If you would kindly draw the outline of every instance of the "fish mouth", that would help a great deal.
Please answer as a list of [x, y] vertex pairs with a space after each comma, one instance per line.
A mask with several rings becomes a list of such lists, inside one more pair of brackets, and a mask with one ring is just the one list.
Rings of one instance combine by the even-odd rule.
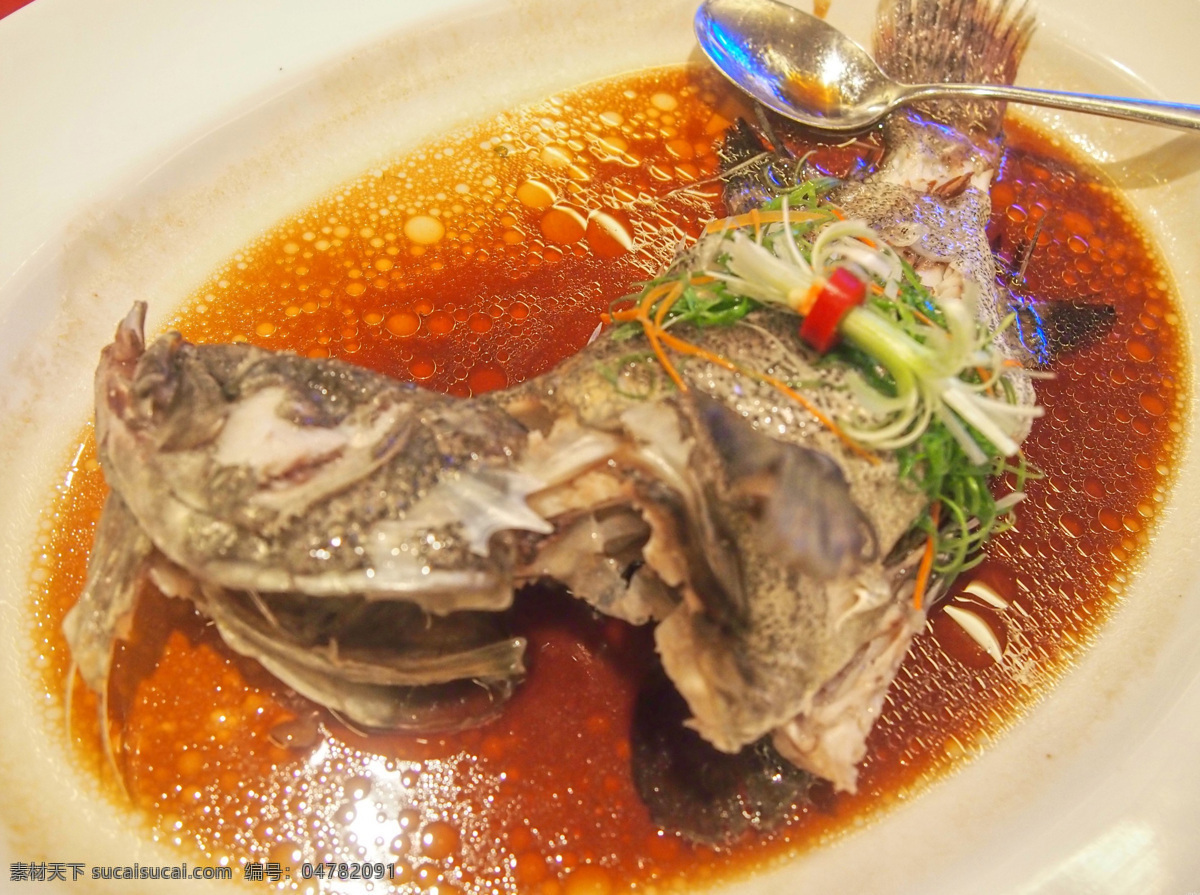
[[100, 363], [97, 369], [95, 388], [97, 396], [108, 408], [108, 414], [97, 415], [97, 439], [102, 442], [105, 433], [101, 428], [110, 417], [123, 418], [132, 410], [133, 398], [130, 391], [135, 376], [137, 363], [145, 353], [144, 325], [148, 306], [146, 302], [136, 302], [117, 328], [113, 341], [102, 350]]

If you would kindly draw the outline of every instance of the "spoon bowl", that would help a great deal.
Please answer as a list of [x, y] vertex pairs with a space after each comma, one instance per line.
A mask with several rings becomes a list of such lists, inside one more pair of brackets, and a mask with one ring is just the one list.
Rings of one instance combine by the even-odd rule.
[[947, 83], [910, 85], [897, 82], [884, 73], [864, 49], [828, 23], [777, 0], [704, 0], [695, 15], [694, 28], [701, 48], [717, 68], [736, 85], [766, 107], [809, 128], [836, 133], [856, 133], [872, 127], [898, 106], [941, 96], [1019, 102], [1200, 131], [1200, 107], [1183, 104], [1014, 87], [1008, 85]]

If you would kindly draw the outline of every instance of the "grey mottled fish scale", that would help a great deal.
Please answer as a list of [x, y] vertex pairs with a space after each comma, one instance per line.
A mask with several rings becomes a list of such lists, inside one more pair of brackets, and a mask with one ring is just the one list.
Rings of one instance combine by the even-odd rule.
[[[843, 469], [856, 502], [867, 511], [874, 524], [884, 553], [909, 527], [925, 501], [912, 484], [899, 478], [895, 458], [881, 455], [877, 464], [865, 461], [800, 405], [771, 385], [702, 360], [674, 356], [685, 381], [724, 403], [769, 437], [816, 449], [828, 455]], [[857, 404], [847, 388], [845, 371], [837, 364], [821, 363], [797, 336], [797, 316], [765, 308], [744, 322], [730, 327], [684, 328], [675, 330], [682, 338], [747, 368], [793, 384], [822, 411], [835, 418], [851, 414]], [[567, 406], [587, 424], [618, 431], [620, 414], [646, 400], [622, 395], [610, 380], [623, 358], [644, 350], [644, 344], [601, 338], [594, 345], [545, 376], [522, 387]], [[671, 399], [678, 392], [660, 370], [651, 378], [658, 390], [649, 400]]]
[[[365, 553], [368, 532], [377, 521], [404, 518], [407, 510], [449, 469], [479, 470], [492, 465], [509, 466], [512, 448], [521, 444], [525, 433], [514, 421], [488, 406], [451, 400], [348, 365], [262, 351], [248, 346], [188, 346], [196, 377], [207, 374], [219, 383], [219, 407], [191, 407], [183, 416], [225, 414], [234, 403], [266, 388], [283, 387], [288, 395], [279, 415], [298, 424], [332, 427], [357, 412], [369, 413], [382, 405], [399, 405], [407, 422], [403, 462], [387, 463], [321, 501], [319, 510], [288, 518], [250, 499], [261, 487], [248, 467], [222, 466], [209, 450], [156, 451], [149, 456], [144, 448], [123, 441], [121, 451], [100, 447], [106, 475], [120, 492], [129, 495], [138, 516], [174, 560], [193, 570], [208, 568], [232, 586], [253, 586], [253, 582], [233, 580], [231, 569], [244, 565], [278, 568], [298, 577], [368, 569]], [[450, 525], [412, 538], [412, 554], [437, 568], [486, 570], [490, 563], [470, 552]]]

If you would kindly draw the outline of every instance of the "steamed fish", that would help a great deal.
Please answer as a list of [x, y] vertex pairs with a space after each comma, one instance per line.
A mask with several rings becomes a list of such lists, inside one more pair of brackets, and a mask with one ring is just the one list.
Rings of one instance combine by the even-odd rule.
[[[802, 562], [777, 562], [778, 550], [766, 550], [760, 522], [777, 514], [757, 507], [734, 528], [744, 535], [737, 545], [755, 594], [730, 627], [712, 607], [713, 591], [689, 597], [655, 631], [664, 665], [694, 714], [689, 723], [720, 750], [733, 751], [768, 733], [779, 753], [841, 789], [854, 790], [867, 735], [914, 634], [924, 626], [925, 608], [949, 576], [936, 574], [923, 600], [912, 601], [914, 556], [903, 549], [914, 526], [936, 527], [928, 493], [918, 493], [912, 477], [898, 475], [895, 461], [918, 447], [928, 419], [954, 433], [969, 461], [981, 467], [996, 455], [963, 430], [988, 433], [992, 448], [1012, 456], [1036, 412], [1031, 381], [1015, 367], [1030, 357], [1004, 319], [1013, 311], [998, 288], [995, 263], [984, 231], [990, 214], [988, 190], [1000, 157], [1002, 105], [944, 102], [893, 115], [884, 126], [885, 154], [878, 170], [858, 182], [839, 184], [828, 197], [847, 221], [823, 225], [803, 261], [769, 225], [759, 225], [755, 237], [717, 232], [692, 250], [683, 267], [720, 278], [729, 290], [773, 306], [793, 304], [795, 292], [808, 290], [815, 259], [833, 229], [866, 237], [866, 245], [848, 239], [836, 263], [857, 267], [856, 273], [888, 268], [893, 260], [868, 248], [876, 237], [896, 251], [939, 309], [949, 316], [970, 308], [977, 332], [991, 338], [996, 359], [1011, 370], [995, 376], [992, 404], [982, 417], [955, 412], [961, 378], [939, 397], [913, 389], [913, 400], [926, 402], [915, 421], [890, 401], [857, 392], [864, 406], [854, 410], [847, 367], [817, 362], [797, 346], [795, 324], [755, 313], [731, 329], [688, 332], [688, 341], [751, 369], [806, 386], [802, 392], [828, 417], [845, 420], [860, 441], [886, 448], [872, 465], [763, 383], [710, 364], [679, 368], [681, 376], [777, 442], [805, 444], [834, 459], [849, 483], [851, 500], [870, 520], [877, 547], [874, 557], [836, 575], [806, 573]], [[908, 82], [961, 81], [1012, 82], [1032, 28], [1032, 19], [1006, 2], [895, 0], [881, 4], [876, 25], [876, 59], [887, 72]], [[789, 185], [780, 183], [789, 163], [772, 133], [773, 153], [748, 155], [744, 126], [726, 153], [741, 166], [729, 189], [733, 212], [749, 213], [781, 193], [786, 213]], [[766, 500], [789, 504], [793, 490], [777, 477], [761, 488]], [[795, 511], [815, 532], [827, 532], [828, 520], [800, 504]], [[854, 421], [871, 405], [884, 409], [884, 420], [861, 426]], [[969, 347], [929, 334], [945, 356]], [[897, 280], [894, 267], [875, 281], [888, 294]], [[816, 552], [837, 558], [855, 555], [821, 545]], [[756, 250], [774, 238], [785, 244], [770, 253]], [[893, 390], [902, 391], [901, 370], [892, 368]], [[985, 429], [993, 410], [1003, 431]], [[826, 251], [837, 257], [836, 241]]]
[[524, 640], [507, 634], [500, 613], [511, 604], [514, 584], [512, 535], [490, 536], [493, 526], [550, 526], [500, 489], [521, 483], [512, 473], [512, 453], [528, 436], [514, 420], [469, 402], [450, 402], [430, 393], [345, 364], [320, 363], [239, 345], [194, 346], [172, 333], [146, 346], [141, 333], [145, 307], [139, 304], [122, 324], [97, 369], [96, 441], [112, 494], [106, 504], [84, 593], [64, 623], [74, 660], [90, 687], [103, 689], [114, 636], [123, 636], [141, 580], [150, 576], [165, 594], [193, 599], [235, 651], [252, 656], [295, 689], [364, 726], [421, 729], [462, 726], [489, 717], [523, 674]]
[[[732, 217], [713, 224], [586, 349], [551, 373], [506, 391], [464, 400], [433, 393], [333, 360], [316, 360], [239, 345], [192, 345], [173, 333], [145, 343], [141, 305], [123, 322], [96, 371], [96, 434], [101, 463], [111, 488], [84, 593], [64, 624], [75, 660], [88, 686], [104, 690], [114, 640], [125, 636], [141, 580], [196, 603], [232, 649], [256, 659], [293, 688], [363, 726], [430, 730], [481, 722], [492, 715], [521, 678], [524, 643], [504, 628], [514, 590], [535, 579], [555, 579], [599, 611], [637, 624], [652, 623], [665, 674], [687, 703], [688, 725], [721, 752], [771, 747], [793, 764], [853, 791], [867, 735], [931, 600], [1011, 511], [1020, 494], [968, 506], [957, 498], [963, 477], [981, 482], [1013, 460], [1037, 410], [985, 237], [989, 182], [999, 156], [1000, 107], [944, 103], [893, 117], [886, 127], [887, 154], [878, 170], [857, 183], [833, 183], [774, 151], [755, 146], [726, 174]], [[893, 74], [924, 80], [1011, 80], [1030, 29], [1027, 18], [989, 0], [890, 0], [879, 13], [878, 59]], [[957, 464], [953, 475], [931, 470], [931, 443]], [[841, 301], [819, 332], [814, 321]]]

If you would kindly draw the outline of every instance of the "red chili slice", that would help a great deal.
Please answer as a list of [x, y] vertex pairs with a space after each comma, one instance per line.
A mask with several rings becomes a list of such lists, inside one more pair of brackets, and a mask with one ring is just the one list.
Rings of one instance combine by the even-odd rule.
[[865, 296], [866, 284], [845, 268], [836, 268], [828, 278], [799, 328], [799, 335], [823, 355], [837, 343], [839, 337], [838, 328], [844, 316], [853, 308], [863, 303]]

